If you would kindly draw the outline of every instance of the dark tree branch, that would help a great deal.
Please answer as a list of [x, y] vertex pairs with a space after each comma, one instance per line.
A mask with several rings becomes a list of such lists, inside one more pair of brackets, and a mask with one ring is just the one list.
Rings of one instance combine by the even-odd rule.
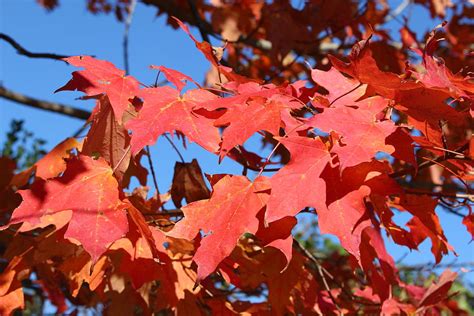
[[474, 202], [474, 196], [473, 194], [469, 194], [456, 192], [437, 192], [421, 190], [410, 188], [406, 188], [408, 189], [404, 189], [404, 192], [408, 194], [421, 195], [428, 195], [438, 197], [454, 198], [463, 199], [467, 199], [473, 202]]
[[364, 84], [362, 83], [361, 83], [352, 89], [344, 93], [333, 100], [329, 105], [330, 106], [332, 105], [337, 101], [347, 95], [353, 92], [359, 88]]
[[[202, 19], [196, 20], [194, 12], [191, 10], [185, 10], [175, 1], [144, 0], [141, 1], [147, 5], [151, 5], [157, 7], [162, 12], [167, 12], [169, 16], [174, 16], [182, 21], [198, 27], [201, 35], [204, 33], [211, 36], [222, 39], [217, 34], [212, 25], [207, 21]], [[250, 37], [243, 37], [238, 41], [243, 43], [262, 50], [267, 51], [271, 49], [271, 43], [265, 40], [257, 40]], [[208, 41], [204, 35], [203, 40]]]
[[32, 107], [37, 108], [44, 110], [61, 114], [80, 119], [87, 120], [91, 114], [90, 112], [77, 108], [71, 106], [53, 102], [41, 100], [29, 97], [19, 93], [10, 90], [0, 86], [0, 97], [18, 103]]
[[[152, 177], [156, 192], [156, 195], [159, 200], [160, 197], [160, 193], [157, 181], [156, 174], [154, 168], [153, 162], [152, 161], [150, 148], [147, 144], [146, 148], [145, 153], [147, 157], [150, 168], [151, 173]], [[164, 205], [161, 205], [161, 208], [164, 212], [165, 210]]]
[[[246, 36], [241, 35], [240, 38], [235, 41], [228, 41], [221, 36], [207, 20], [199, 18], [198, 12], [194, 0], [187, 0], [191, 10], [184, 10], [182, 6], [180, 6], [178, 2], [174, 1], [148, 0], [141, 0], [144, 4], [154, 6], [158, 8], [160, 13], [165, 12], [170, 16], [174, 16], [180, 20], [194, 26], [198, 27], [199, 30], [203, 39], [208, 42], [209, 35], [220, 40], [226, 40], [227, 42], [236, 44], [241, 43], [266, 52], [272, 50], [272, 42], [265, 39], [261, 39], [253, 38], [260, 26], [260, 21], [258, 26]], [[313, 45], [319, 42], [318, 51], [324, 51], [337, 49], [341, 45], [334, 45], [320, 42], [345, 28], [343, 27], [339, 30], [337, 30], [333, 33], [328, 33], [308, 43], [308, 45]], [[354, 19], [362, 15], [366, 11], [367, 3], [354, 14], [353, 19]], [[300, 55], [308, 55], [303, 51], [296, 51]], [[353, 47], [350, 44], [348, 48]], [[197, 15], [199, 19], [195, 19]]]
[[442, 207], [442, 209], [448, 213], [458, 216], [458, 217], [464, 219], [462, 218], [466, 217], [466, 215], [461, 213], [460, 212], [446, 206]]
[[39, 58], [48, 59], [61, 60], [70, 56], [60, 55], [52, 53], [33, 53], [27, 50], [12, 38], [4, 33], [0, 33], [0, 38], [8, 43], [14, 48], [15, 48], [18, 54], [23, 55], [30, 58]]
[[294, 239], [293, 242], [293, 248], [294, 248], [300, 251], [300, 253], [314, 263], [317, 271], [329, 296], [335, 307], [336, 307], [340, 314], [342, 314], [341, 309], [333, 295], [330, 288], [328, 283], [322, 266], [318, 259], [309, 252], [298, 240]]
[[[418, 171], [422, 169], [424, 169], [438, 162], [444, 161], [450, 159], [470, 159], [463, 156], [458, 158], [458, 153], [462, 152], [468, 148], [469, 148], [469, 142], [465, 143], [465, 144], [451, 152], [447, 152], [447, 154], [428, 161], [426, 161], [418, 165]], [[417, 170], [414, 166], [410, 166], [410, 167], [403, 169], [393, 173], [389, 174], [389, 176], [393, 178], [397, 178], [402, 177], [413, 173]]]
[[203, 41], [210, 43], [210, 40], [208, 32], [207, 32], [205, 27], [204, 27], [202, 19], [200, 18], [198, 10], [194, 1], [195, 0], [187, 0], [189, 6], [195, 23], [198, 28], [201, 35]]
[[183, 156], [177, 147], [174, 143], [169, 137], [167, 134], [163, 134], [163, 135], [165, 138], [170, 144], [175, 151], [178, 155], [182, 163], [185, 163], [184, 157]]
[[184, 214], [181, 209], [168, 209], [170, 210], [166, 210], [166, 212], [155, 212], [141, 213], [145, 216], [154, 217], [160, 216], [175, 217], [179, 217], [184, 216]]

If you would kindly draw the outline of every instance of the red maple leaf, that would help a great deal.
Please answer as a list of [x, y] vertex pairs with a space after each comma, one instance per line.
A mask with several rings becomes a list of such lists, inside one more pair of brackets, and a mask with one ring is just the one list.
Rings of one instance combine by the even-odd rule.
[[112, 106], [116, 118], [120, 121], [124, 112], [129, 106], [129, 99], [134, 99], [139, 87], [139, 82], [134, 78], [130, 76], [126, 76], [124, 71], [116, 68], [112, 63], [103, 60], [99, 60], [89, 56], [75, 56], [64, 59], [69, 63], [77, 67], [83, 67], [85, 70], [73, 72], [73, 78], [62, 87], [56, 90], [56, 92], [60, 91], [69, 90], [73, 91], [78, 90], [83, 92], [90, 97], [94, 97], [105, 93], [108, 97]]
[[439, 43], [442, 39], [436, 38], [436, 32], [438, 28], [432, 31], [426, 43], [424, 51], [419, 55], [422, 55], [423, 59], [424, 72], [420, 73], [415, 72], [414, 76], [427, 87], [430, 88], [443, 90], [449, 94], [454, 98], [463, 97], [470, 98], [469, 94], [474, 94], [474, 89], [472, 83], [473, 76], [471, 72], [464, 78], [459, 74], [453, 74], [445, 65], [443, 59], [434, 56], [434, 53], [438, 47]]
[[227, 126], [224, 131], [222, 137], [223, 139], [220, 148], [220, 157], [225, 156], [231, 149], [237, 145], [241, 145], [251, 136], [256, 132], [260, 130], [264, 130], [269, 132], [274, 135], [278, 135], [281, 122], [281, 113], [284, 105], [275, 101], [254, 99], [242, 105], [237, 105], [227, 110], [225, 114], [215, 121], [215, 126]]
[[327, 132], [334, 131], [338, 133], [342, 138], [343, 146], [336, 146], [331, 150], [338, 154], [341, 164], [341, 168], [353, 166], [363, 162], [372, 160], [378, 151], [390, 153], [394, 151], [393, 145], [386, 145], [386, 138], [395, 131], [396, 127], [392, 121], [388, 120], [381, 121], [377, 119], [377, 115], [389, 104], [386, 99], [379, 97], [372, 97], [356, 103], [357, 108], [343, 106], [325, 109], [323, 113], [317, 114], [310, 119], [307, 124]]
[[407, 82], [394, 73], [381, 71], [372, 55], [372, 51], [370, 49], [369, 40], [364, 40], [355, 44], [352, 49], [350, 56], [349, 55], [350, 62], [346, 63], [331, 55], [328, 56], [334, 67], [338, 70], [349, 75], [360, 82], [367, 84], [379, 94], [388, 98], [393, 98], [400, 90], [410, 90], [421, 86], [419, 83], [411, 82]]
[[102, 159], [95, 160], [86, 156], [82, 156], [69, 160], [64, 176], [45, 181], [41, 179], [37, 180], [29, 190], [19, 190], [24, 201], [14, 211], [9, 224], [23, 223], [19, 231], [26, 231], [54, 224], [57, 229], [68, 224], [65, 237], [79, 242], [90, 255], [95, 262], [112, 242], [123, 236], [128, 230], [128, 223], [125, 210], [126, 205], [119, 199], [118, 183], [112, 174], [112, 170], [106, 162]]
[[[120, 183], [130, 163], [130, 152], [129, 147], [130, 141], [130, 137], [122, 124], [117, 121], [108, 98], [104, 96], [98, 99], [96, 108], [90, 118], [91, 126], [84, 141], [82, 149], [82, 154], [87, 155], [92, 157], [97, 156], [104, 158], [110, 165], [114, 169], [114, 173]], [[125, 121], [130, 118], [130, 114], [126, 113], [123, 117]]]
[[342, 246], [360, 262], [361, 258], [360, 249], [362, 231], [371, 224], [369, 220], [363, 218], [365, 210], [364, 198], [370, 193], [370, 189], [363, 185], [362, 187], [349, 193], [340, 199], [332, 203], [326, 208], [317, 209], [318, 217], [318, 222], [321, 232], [325, 234], [332, 234], [338, 237]]
[[153, 144], [159, 136], [166, 132], [179, 131], [188, 137], [191, 141], [195, 142], [211, 152], [216, 152], [220, 141], [218, 130], [213, 124], [214, 121], [210, 112], [205, 110], [203, 104], [207, 101], [215, 100], [217, 96], [205, 90], [190, 90], [181, 96], [179, 91], [171, 87], [165, 86], [166, 87], [146, 88], [139, 91], [138, 96], [144, 99], [143, 106], [136, 118], [132, 119], [125, 124], [126, 128], [132, 131], [131, 148], [132, 154], [134, 155], [147, 145]]
[[328, 103], [335, 107], [339, 105], [347, 105], [352, 103], [363, 96], [366, 92], [366, 85], [363, 85], [356, 80], [349, 78], [345, 76], [333, 67], [328, 71], [323, 71], [316, 69], [311, 69], [311, 77], [313, 81], [322, 86], [328, 91], [328, 94], [322, 95], [330, 102]]
[[277, 138], [291, 153], [291, 158], [288, 164], [276, 173], [271, 179], [272, 189], [266, 212], [265, 218], [267, 222], [272, 222], [277, 220], [286, 216], [294, 216], [305, 207], [326, 208], [326, 185], [324, 180], [320, 176], [322, 172], [330, 160], [330, 154], [321, 140], [295, 136], [285, 138]]
[[201, 243], [194, 256], [194, 260], [198, 266], [198, 280], [202, 280], [216, 269], [219, 263], [231, 254], [239, 239], [245, 233], [256, 233], [259, 225], [257, 214], [265, 205], [268, 198], [269, 183], [267, 178], [261, 176], [251, 183], [245, 176], [233, 176], [227, 175], [218, 181], [213, 187], [213, 191], [210, 199], [193, 202], [182, 208], [184, 219], [177, 223], [173, 229], [169, 232], [167, 236], [192, 240], [201, 230], [207, 235], [202, 239]]

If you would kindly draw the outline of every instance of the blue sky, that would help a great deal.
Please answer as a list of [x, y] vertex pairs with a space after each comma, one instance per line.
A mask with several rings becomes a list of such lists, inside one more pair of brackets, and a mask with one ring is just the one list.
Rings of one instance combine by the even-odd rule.
[[[60, 7], [49, 14], [33, 0], [0, 1], [1, 31], [11, 36], [31, 52], [49, 52], [67, 55], [93, 55], [101, 59], [109, 60], [119, 68], [123, 68], [122, 44], [124, 25], [116, 21], [114, 15], [94, 15], [86, 11], [84, 1], [60, 1]], [[165, 18], [156, 18], [156, 10], [139, 3], [137, 6], [130, 32], [130, 73], [146, 85], [155, 81], [156, 72], [149, 69], [149, 65], [161, 65], [181, 71], [198, 81], [202, 82], [209, 65], [205, 59], [196, 49], [185, 33], [165, 25]], [[68, 81], [75, 68], [59, 61], [39, 59], [30, 59], [16, 54], [13, 48], [0, 41], [0, 82], [5, 87], [36, 98], [63, 103], [90, 110], [93, 106], [93, 101], [76, 100], [82, 93], [70, 92], [52, 93], [59, 87]], [[47, 140], [46, 148], [50, 149], [65, 138], [73, 135], [83, 122], [79, 120], [56, 114], [38, 110], [0, 99], [0, 145], [5, 141], [5, 134], [12, 119], [21, 119], [25, 121], [25, 126], [36, 136]], [[469, 244], [470, 238], [459, 218], [438, 209], [442, 224], [449, 241], [459, 254], [458, 262], [474, 261], [473, 246]], [[152, 153], [161, 191], [165, 191], [170, 187], [174, 163], [179, 159], [165, 139], [161, 138], [152, 149]], [[217, 157], [191, 144], [183, 153], [187, 162], [196, 157], [205, 173], [233, 173], [240, 174], [242, 168], [228, 159], [218, 166]], [[440, 22], [431, 20], [426, 12], [414, 6], [411, 10], [413, 29], [424, 32]], [[424, 242], [420, 248], [421, 252], [411, 252], [402, 261], [408, 264], [433, 262], [434, 258], [430, 253], [431, 242]], [[409, 250], [388, 243], [387, 247], [395, 260], [407, 254]], [[453, 254], [444, 258], [443, 263], [449, 263], [457, 259]], [[259, 149], [257, 142], [250, 142], [250, 149]], [[199, 39], [199, 34], [195, 28], [191, 30]], [[396, 21], [391, 21], [390, 26], [398, 26]], [[468, 279], [474, 282], [474, 277], [470, 275]], [[389, 1], [396, 4], [401, 1]]]

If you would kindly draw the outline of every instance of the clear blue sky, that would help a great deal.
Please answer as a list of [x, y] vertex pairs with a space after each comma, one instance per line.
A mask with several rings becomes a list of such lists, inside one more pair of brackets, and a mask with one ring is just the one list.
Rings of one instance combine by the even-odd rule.
[[[0, 15], [1, 31], [11, 36], [31, 52], [49, 52], [67, 55], [91, 55], [111, 61], [119, 68], [123, 68], [122, 45], [124, 25], [116, 21], [114, 15], [101, 15], [95, 16], [85, 10], [85, 1], [60, 1], [60, 7], [49, 14], [32, 0], [0, 1]], [[155, 81], [156, 72], [149, 69], [149, 65], [162, 65], [179, 70], [194, 78], [197, 82], [202, 82], [209, 64], [196, 49], [185, 33], [165, 25], [163, 17], [157, 18], [155, 9], [138, 3], [130, 33], [130, 64], [131, 74], [146, 85]], [[74, 100], [82, 93], [68, 92], [52, 93], [59, 87], [68, 81], [74, 68], [59, 61], [39, 59], [30, 59], [16, 54], [13, 48], [4, 42], [0, 42], [0, 82], [7, 88], [36, 98], [63, 103], [90, 110], [93, 106], [93, 101]], [[27, 129], [34, 132], [34, 136], [47, 139], [47, 150], [73, 133], [82, 125], [82, 121], [56, 114], [34, 109], [0, 99], [0, 144], [3, 144], [8, 126], [12, 119], [23, 119]], [[438, 213], [448, 239], [459, 254], [458, 262], [474, 261], [473, 246], [469, 244], [470, 238], [459, 218], [439, 210]], [[170, 187], [174, 163], [178, 159], [168, 143], [161, 138], [152, 149], [152, 153], [161, 191], [165, 191]], [[233, 173], [240, 174], [241, 168], [227, 158], [221, 165], [217, 165], [217, 157], [191, 144], [183, 153], [187, 162], [197, 157], [204, 172], [211, 173]], [[432, 21], [426, 13], [415, 6], [412, 10], [412, 26], [415, 30], [423, 32], [435, 26], [440, 21]], [[430, 253], [431, 242], [425, 241], [420, 248], [421, 252], [413, 252], [407, 255], [403, 261], [408, 264], [434, 262], [433, 257]], [[388, 250], [396, 260], [408, 253], [407, 249], [387, 243]], [[444, 258], [443, 263], [449, 263], [457, 258], [453, 255]], [[250, 148], [259, 149], [257, 142], [250, 142]], [[474, 276], [459, 272], [473, 282]], [[199, 33], [193, 28], [195, 34], [199, 39]], [[389, 1], [396, 4], [401, 1]], [[397, 26], [394, 20], [391, 25]]]

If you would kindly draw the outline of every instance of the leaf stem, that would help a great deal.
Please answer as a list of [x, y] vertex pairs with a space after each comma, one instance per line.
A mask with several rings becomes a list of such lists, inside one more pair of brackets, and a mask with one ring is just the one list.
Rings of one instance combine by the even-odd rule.
[[183, 156], [177, 147], [172, 140], [171, 140], [167, 134], [163, 134], [163, 135], [171, 145], [172, 147], [178, 155], [182, 163], [185, 163], [185, 160]]
[[114, 167], [112, 173], [115, 173], [116, 171], [123, 161], [125, 157], [129, 152], [131, 148], [131, 146], [129, 145], [124, 153], [118, 162]]
[[[146, 154], [150, 168], [151, 173], [154, 185], [156, 192], [157, 197], [159, 198], [160, 193], [159, 189], [155, 172], [154, 167], [151, 156], [150, 148], [147, 144], [146, 149]], [[162, 204], [161, 206], [162, 210], [165, 211], [167, 211], [166, 210]]]
[[351, 93], [356, 90], [363, 85], [363, 83], [359, 83], [359, 85], [358, 85], [352, 89], [346, 92], [339, 96], [330, 103], [329, 106], [330, 106], [343, 97]]

